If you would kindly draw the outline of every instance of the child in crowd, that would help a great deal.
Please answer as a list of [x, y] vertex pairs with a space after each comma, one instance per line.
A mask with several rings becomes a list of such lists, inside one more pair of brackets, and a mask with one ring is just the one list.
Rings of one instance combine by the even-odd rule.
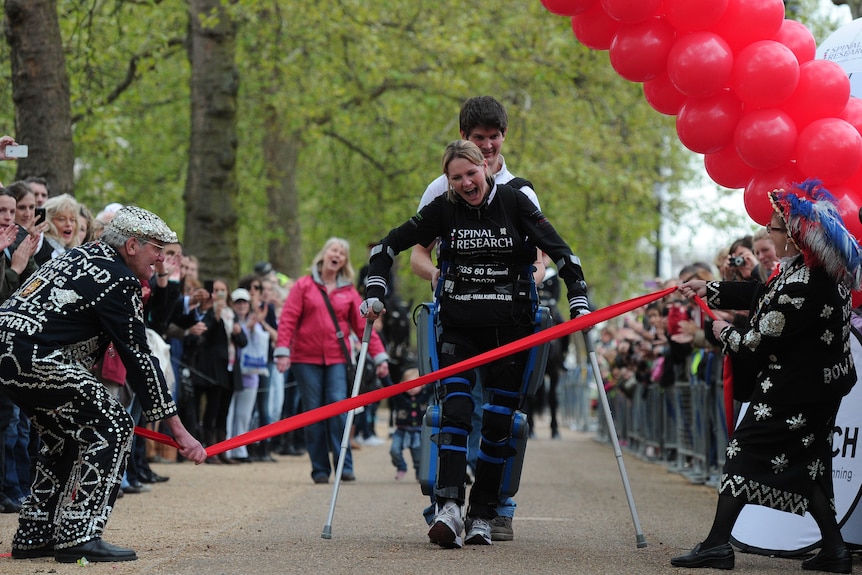
[[[396, 430], [393, 432], [390, 453], [392, 463], [397, 469], [396, 480], [402, 480], [407, 475], [407, 465], [402, 453], [405, 448], [409, 449], [411, 456], [416, 479], [419, 479], [419, 468], [421, 456], [421, 430], [422, 422], [432, 391], [430, 384], [413, 388], [392, 398]], [[404, 370], [401, 381], [405, 382], [419, 377], [419, 370], [414, 368]]]

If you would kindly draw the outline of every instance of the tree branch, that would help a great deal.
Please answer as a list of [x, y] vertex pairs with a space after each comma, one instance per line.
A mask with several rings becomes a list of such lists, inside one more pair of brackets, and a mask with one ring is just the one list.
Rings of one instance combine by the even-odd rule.
[[[138, 63], [141, 59], [150, 57], [158, 52], [153, 50], [134, 55], [129, 61], [124, 78], [111, 90], [101, 103], [96, 106], [98, 108], [111, 104], [118, 99], [125, 91], [131, 87], [134, 82], [137, 75], [138, 67]], [[185, 46], [185, 39], [177, 38], [167, 41], [167, 48], [173, 48], [177, 46]], [[91, 116], [94, 112], [94, 108], [90, 108], [84, 113], [73, 116], [72, 121], [74, 123], [81, 120], [86, 117]]]
[[323, 133], [346, 146], [350, 150], [366, 160], [374, 167], [381, 172], [388, 178], [395, 178], [409, 172], [407, 169], [393, 171], [389, 171], [387, 167], [362, 149], [336, 132], [331, 130], [325, 130]]

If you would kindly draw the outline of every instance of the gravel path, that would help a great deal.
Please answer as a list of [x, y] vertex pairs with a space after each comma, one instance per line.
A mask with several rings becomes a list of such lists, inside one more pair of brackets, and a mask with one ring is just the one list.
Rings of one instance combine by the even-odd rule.
[[[373, 574], [377, 575], [486, 574], [646, 574], [689, 573], [669, 567], [669, 559], [699, 542], [707, 533], [716, 501], [714, 488], [693, 485], [659, 465], [623, 456], [647, 546], [637, 549], [635, 531], [612, 448], [587, 434], [562, 429], [562, 440], [551, 440], [546, 420], [538, 419], [538, 437], [529, 443], [514, 526], [515, 541], [458, 550], [444, 550], [428, 543], [421, 511], [426, 502], [416, 481], [395, 481], [387, 445], [362, 448], [354, 453], [357, 482], [341, 484], [330, 539], [320, 537], [329, 511], [333, 485], [313, 485], [307, 457], [278, 457], [278, 462], [231, 465], [153, 464], [157, 473], [171, 477], [169, 482], [154, 485], [149, 493], [127, 495], [118, 501], [104, 537], [108, 542], [137, 549], [138, 561], [125, 563], [78, 565], [59, 564], [50, 559], [16, 560], [0, 557], [0, 574], [33, 574], [202, 575], [271, 574], [334, 575]], [[799, 561], [737, 553], [736, 571], [752, 575], [801, 571]], [[8, 552], [16, 524], [16, 515], [0, 514], [0, 552]], [[380, 421], [386, 421], [387, 413], [380, 409]]]

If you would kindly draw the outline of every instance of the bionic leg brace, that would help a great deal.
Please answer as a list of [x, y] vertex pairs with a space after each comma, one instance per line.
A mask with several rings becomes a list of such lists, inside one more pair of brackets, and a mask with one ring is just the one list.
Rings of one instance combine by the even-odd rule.
[[[548, 343], [530, 349], [520, 391], [512, 395], [510, 402], [517, 405], [516, 410], [489, 403], [483, 406], [484, 410], [496, 416], [503, 416], [511, 418], [508, 435], [500, 441], [491, 441], [483, 436], [482, 440], [487, 445], [500, 447], [498, 455], [490, 455], [480, 451], [479, 459], [491, 464], [503, 464], [503, 469], [498, 494], [499, 498], [512, 497], [519, 487], [527, 438], [529, 433], [526, 414], [520, 410], [526, 397], [533, 395], [544, 377], [549, 347]], [[428, 406], [423, 423], [421, 442], [420, 482], [423, 494], [432, 495], [438, 482], [440, 451], [460, 449], [460, 436], [452, 432], [463, 433], [460, 429], [442, 427], [443, 414], [441, 400], [445, 395], [443, 386], [467, 380], [451, 378], [438, 383], [434, 402]], [[437, 303], [425, 303], [419, 309], [417, 320], [417, 334], [421, 373], [426, 374], [439, 369], [436, 344], [439, 333], [437, 326]], [[548, 307], [538, 307], [535, 318], [536, 331], [553, 326], [553, 320]], [[508, 393], [497, 389], [488, 389], [492, 393]], [[454, 393], [450, 392], [450, 396], [461, 396], [462, 392]], [[469, 387], [464, 394], [469, 396]]]

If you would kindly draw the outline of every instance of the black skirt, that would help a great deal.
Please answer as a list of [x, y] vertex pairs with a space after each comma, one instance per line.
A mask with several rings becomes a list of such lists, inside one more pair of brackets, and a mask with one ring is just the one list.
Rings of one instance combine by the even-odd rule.
[[835, 502], [832, 480], [832, 450], [831, 441], [835, 419], [840, 402], [775, 405], [766, 402], [756, 393], [740, 423], [732, 435], [727, 448], [727, 456], [719, 487], [719, 493], [743, 499], [746, 503], [755, 504], [802, 515], [807, 511], [814, 485], [820, 483], [829, 500]]

